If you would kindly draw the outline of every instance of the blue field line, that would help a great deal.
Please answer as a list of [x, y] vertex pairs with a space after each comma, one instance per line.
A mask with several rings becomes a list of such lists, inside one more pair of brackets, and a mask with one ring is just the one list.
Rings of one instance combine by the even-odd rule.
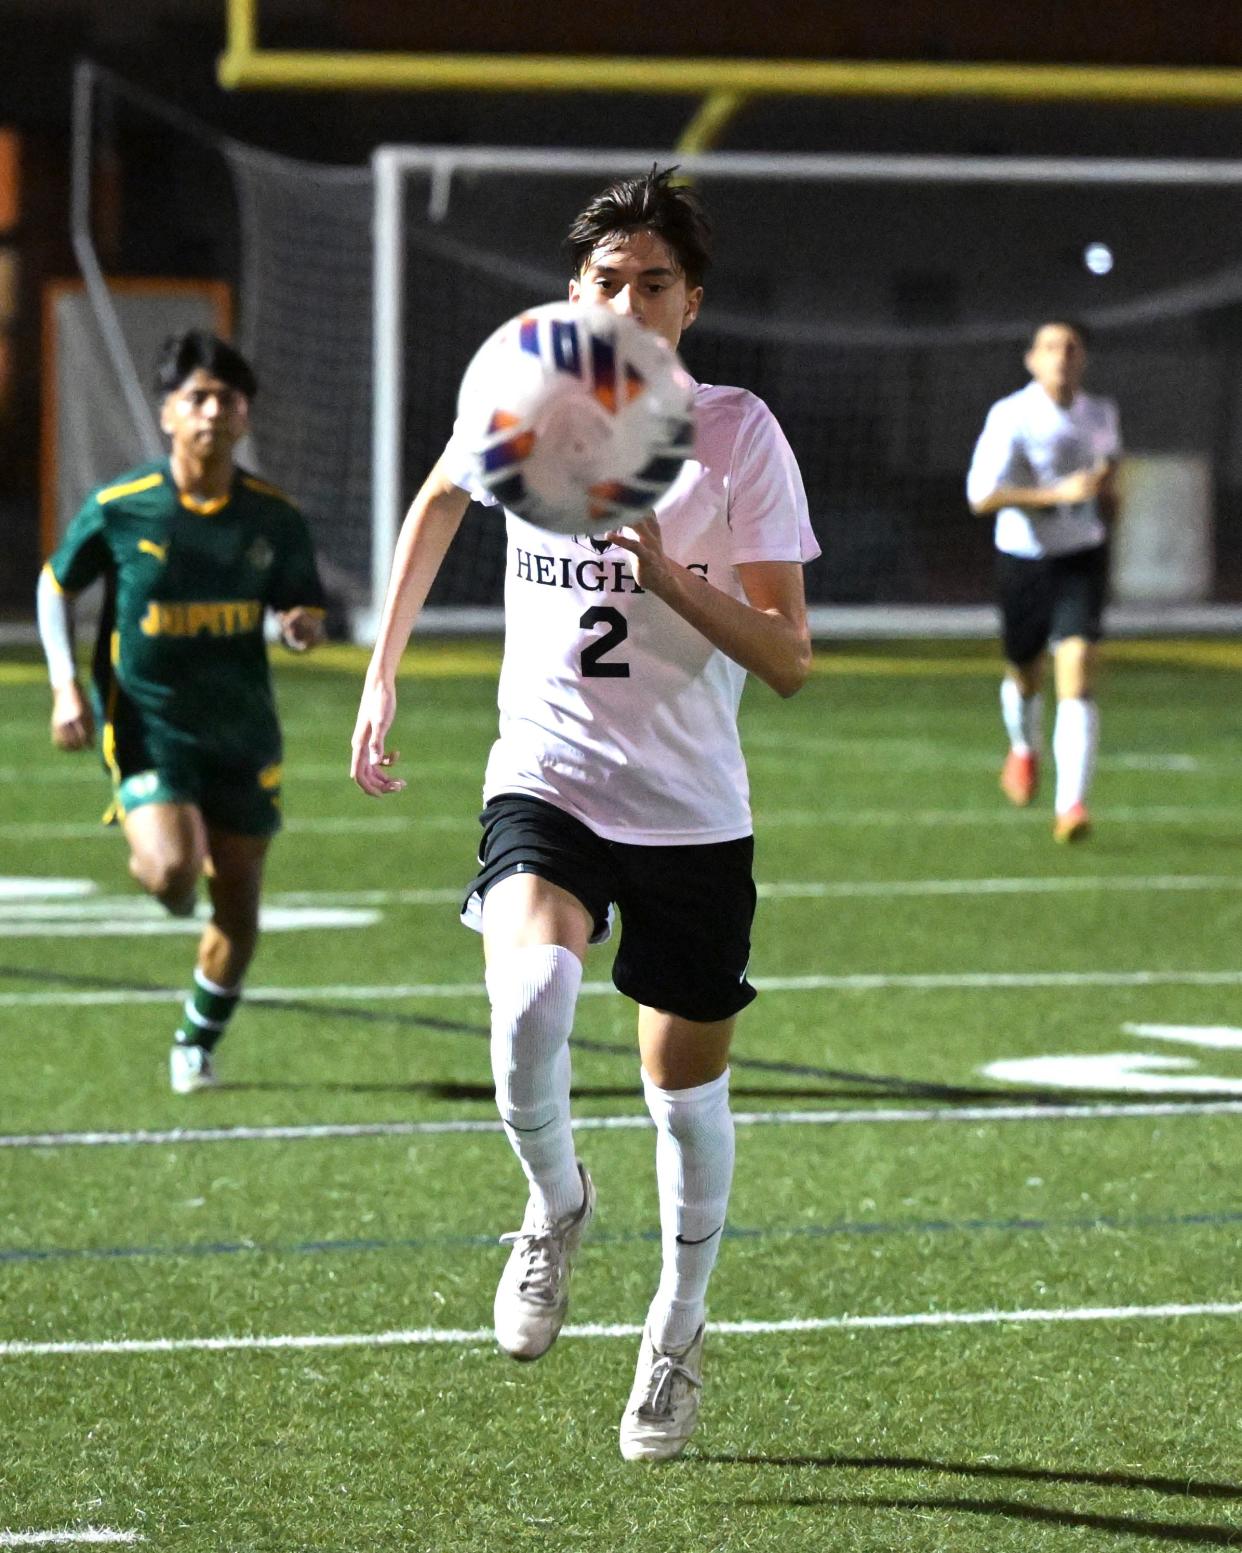
[[[862, 1237], [957, 1234], [1128, 1231], [1233, 1227], [1242, 1224], [1242, 1210], [1185, 1214], [1117, 1216], [972, 1218], [895, 1221], [838, 1221], [826, 1224], [791, 1227], [727, 1226], [723, 1238], [736, 1241], [771, 1241], [808, 1238]], [[278, 1257], [327, 1254], [489, 1248], [497, 1246], [498, 1237], [490, 1234], [456, 1235], [447, 1234], [399, 1238], [361, 1237], [270, 1243], [249, 1240], [209, 1241], [170, 1246], [59, 1247], [0, 1248], [0, 1264], [141, 1259], [188, 1259], [246, 1254]], [[660, 1231], [655, 1229], [591, 1234], [592, 1246], [620, 1246], [659, 1241]]]

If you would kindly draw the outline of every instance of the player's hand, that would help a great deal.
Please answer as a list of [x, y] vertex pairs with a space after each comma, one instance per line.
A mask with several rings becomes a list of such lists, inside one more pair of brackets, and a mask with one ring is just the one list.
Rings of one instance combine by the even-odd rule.
[[399, 759], [399, 751], [385, 752], [385, 739], [395, 717], [396, 707], [395, 686], [368, 680], [364, 689], [352, 740], [351, 777], [364, 792], [371, 796], [379, 796], [402, 791], [406, 785], [405, 781], [387, 774]]
[[277, 614], [281, 638], [287, 648], [296, 652], [303, 652], [319, 644], [323, 640], [324, 624], [322, 613], [300, 606]]
[[1059, 481], [1056, 488], [1057, 498], [1062, 503], [1075, 504], [1093, 500], [1111, 477], [1111, 465], [1106, 460], [1090, 468], [1077, 471]]
[[635, 579], [639, 586], [658, 595], [672, 580], [671, 564], [664, 549], [659, 521], [653, 511], [631, 526], [608, 532], [604, 537], [611, 543], [629, 552], [633, 558], [632, 568]]
[[53, 695], [53, 707], [51, 719], [51, 739], [56, 748], [66, 751], [77, 751], [90, 747], [94, 741], [94, 719], [90, 706], [75, 681], [55, 688]]

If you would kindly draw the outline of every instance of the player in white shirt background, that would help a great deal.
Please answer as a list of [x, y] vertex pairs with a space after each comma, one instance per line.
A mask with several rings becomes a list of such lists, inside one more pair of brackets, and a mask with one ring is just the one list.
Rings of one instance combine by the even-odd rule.
[[[663, 1262], [619, 1436], [629, 1460], [663, 1460], [681, 1452], [697, 1421], [707, 1286], [724, 1227], [734, 1161], [727, 1058], [738, 1014], [756, 995], [746, 979], [755, 896], [748, 788], [737, 728], [738, 701], [748, 671], [785, 697], [805, 683], [811, 657], [801, 568], [818, 554], [797, 462], [769, 409], [744, 389], [696, 385], [696, 449], [650, 518], [598, 539], [552, 534], [507, 513], [506, 638], [499, 693], [500, 729], [484, 778], [483, 845], [463, 919], [482, 919], [498, 1109], [527, 1181], [528, 1205], [494, 1301], [497, 1342], [516, 1359], [536, 1359], [552, 1345], [565, 1319], [571, 1263], [594, 1210], [594, 1185], [575, 1154], [570, 1122], [570, 1034], [588, 946], [608, 937], [614, 903], [623, 927], [612, 979], [635, 1002], [644, 1095], [654, 1123]], [[700, 309], [712, 231], [698, 197], [658, 170], [618, 182], [590, 201], [569, 229], [570, 301], [608, 305], [677, 345]], [[396, 713], [396, 664], [474, 491], [466, 460], [451, 440], [407, 513], [353, 739], [353, 778], [378, 797], [403, 788], [385, 743]]]
[[1087, 394], [1081, 388], [1087, 361], [1087, 335], [1081, 323], [1050, 319], [1036, 328], [1024, 361], [1033, 381], [992, 406], [974, 451], [967, 481], [967, 498], [974, 513], [995, 516], [995, 540], [1006, 671], [1001, 690], [1001, 711], [1010, 746], [1001, 774], [1001, 788], [1014, 804], [1028, 805], [1037, 793], [1043, 749], [1043, 687], [1048, 654], [1051, 649], [1057, 706], [1053, 730], [1055, 839], [1075, 842], [1089, 834], [1088, 796], [1098, 743], [1099, 723], [1094, 687], [1107, 581], [1108, 526], [1116, 510], [1115, 477], [1121, 452], [1118, 412], [1113, 401]]

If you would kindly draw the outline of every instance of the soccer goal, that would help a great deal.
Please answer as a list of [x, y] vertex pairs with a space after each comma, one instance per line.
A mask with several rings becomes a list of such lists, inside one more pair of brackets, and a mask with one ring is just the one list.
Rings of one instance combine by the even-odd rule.
[[[1119, 399], [1127, 448], [1175, 468], [1170, 492], [1198, 492], [1212, 569], [1195, 584], [1199, 596], [1242, 601], [1242, 163], [711, 153], [681, 160], [714, 215], [719, 241], [701, 318], [682, 341], [686, 363], [699, 379], [748, 386], [772, 406], [800, 459], [823, 556], [808, 571], [808, 596], [823, 629], [851, 606], [884, 607], [895, 631], [910, 617], [929, 627], [956, 607], [991, 618], [990, 527], [966, 510], [963, 475], [987, 406], [1025, 381], [1022, 357], [1032, 324], [1053, 315], [1082, 318], [1093, 330], [1090, 386]], [[380, 147], [367, 167], [322, 166], [276, 156], [200, 131], [232, 188], [238, 337], [260, 371], [253, 449], [262, 473], [290, 491], [307, 510], [330, 576], [360, 638], [373, 629], [402, 512], [450, 432], [459, 377], [479, 342], [521, 308], [564, 296], [569, 277], [559, 241], [574, 212], [608, 179], [675, 160], [663, 149], [576, 151], [539, 148]], [[425, 625], [450, 630], [490, 628], [498, 622], [504, 535], [497, 515], [473, 507], [433, 593]]]

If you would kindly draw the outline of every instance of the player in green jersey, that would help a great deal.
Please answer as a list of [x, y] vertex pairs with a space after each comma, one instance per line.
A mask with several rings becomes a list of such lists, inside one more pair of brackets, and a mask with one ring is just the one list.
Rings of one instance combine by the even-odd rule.
[[[324, 598], [307, 527], [301, 515], [280, 492], [237, 467], [233, 453], [246, 432], [257, 381], [239, 352], [209, 333], [194, 331], [167, 340], [157, 371], [162, 428], [171, 441], [169, 458], [126, 473], [89, 496], [41, 573], [38, 592], [39, 625], [53, 688], [52, 741], [61, 750], [81, 750], [93, 743], [96, 720], [102, 725], [101, 749], [115, 789], [111, 815], [124, 825], [131, 875], [174, 916], [195, 910], [200, 878], [206, 877], [212, 912], [200, 940], [193, 985], [170, 1056], [171, 1087], [184, 1094], [213, 1082], [212, 1051], [225, 1031], [257, 944], [261, 881], [267, 849], [280, 824], [281, 740], [263, 633], [265, 611], [275, 610], [285, 645], [302, 652], [322, 639]], [[89, 699], [78, 682], [72, 639], [72, 596], [101, 577], [105, 588]]]

